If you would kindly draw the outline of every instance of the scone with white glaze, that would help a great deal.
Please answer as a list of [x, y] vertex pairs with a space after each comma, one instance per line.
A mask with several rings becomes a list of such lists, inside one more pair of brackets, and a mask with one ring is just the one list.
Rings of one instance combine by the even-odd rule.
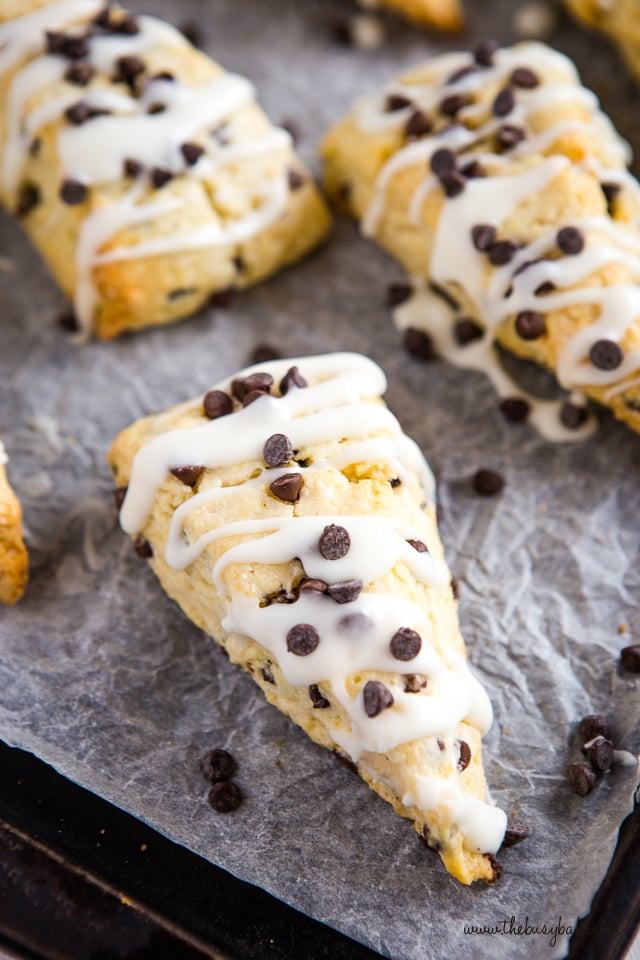
[[28, 556], [22, 533], [22, 511], [20, 503], [8, 480], [6, 470], [7, 456], [3, 445], [0, 441], [0, 604], [14, 604], [22, 597], [28, 580]]
[[193, 621], [224, 647], [231, 660], [249, 672], [268, 698], [319, 743], [353, 762], [363, 779], [401, 815], [413, 820], [417, 831], [440, 854], [447, 869], [463, 883], [496, 879], [498, 868], [495, 858], [505, 831], [506, 815], [489, 801], [482, 764], [481, 736], [491, 724], [491, 707], [485, 691], [467, 665], [449, 573], [437, 531], [432, 476], [417, 446], [407, 437], [381, 399], [387, 383], [381, 370], [370, 359], [354, 354], [335, 354], [292, 361], [274, 361], [249, 368], [192, 401], [136, 422], [117, 437], [108, 458], [123, 498], [119, 520], [141, 556], [147, 557], [166, 591]]
[[[483, 45], [474, 54], [460, 53], [438, 56], [360, 103], [326, 135], [322, 149], [328, 189], [341, 207], [360, 220], [363, 233], [385, 247], [408, 271], [411, 281], [391, 293], [399, 326], [428, 334], [437, 351], [461, 365], [488, 371], [508, 408], [530, 416], [543, 433], [558, 440], [581, 436], [592, 428], [584, 395], [605, 405], [638, 431], [640, 422], [640, 186], [626, 169], [630, 152], [599, 107], [596, 97], [582, 85], [570, 59], [537, 42], [500, 50]], [[571, 396], [559, 403], [534, 402], [499, 367], [493, 354], [496, 341], [520, 356], [547, 366]]]
[[566, 4], [575, 17], [588, 26], [603, 32], [615, 42], [632, 70], [640, 77], [640, 0], [566, 0]]
[[72, 303], [83, 334], [106, 338], [154, 324], [171, 322], [259, 281], [308, 252], [322, 240], [329, 228], [329, 214], [310, 176], [295, 153], [289, 133], [273, 126], [255, 102], [253, 86], [243, 77], [226, 72], [170, 25], [149, 16], [135, 16], [101, 0], [9, 0], [0, 6], [0, 201], [19, 219]]

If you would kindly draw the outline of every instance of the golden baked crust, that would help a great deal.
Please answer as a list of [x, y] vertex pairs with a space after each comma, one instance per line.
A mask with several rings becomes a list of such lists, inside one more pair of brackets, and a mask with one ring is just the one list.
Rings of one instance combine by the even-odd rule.
[[8, 210], [17, 215], [67, 296], [73, 300], [82, 329], [104, 339], [154, 324], [170, 323], [199, 309], [213, 297], [250, 286], [307, 253], [325, 237], [330, 225], [327, 209], [285, 131], [275, 129], [253, 99], [251, 84], [225, 71], [166, 24], [149, 17], [135, 17], [112, 5], [106, 14], [99, 2], [19, 0], [0, 13], [0, 36], [6, 43], [0, 63], [0, 198]]
[[[118, 487], [128, 487], [120, 522], [133, 536], [138, 553], [148, 559], [166, 591], [196, 624], [223, 645], [231, 659], [251, 674], [269, 700], [302, 727], [314, 741], [355, 762], [360, 775], [439, 852], [447, 869], [463, 883], [497, 877], [495, 854], [504, 833], [504, 814], [487, 802], [480, 738], [491, 717], [486, 695], [468, 672], [455, 602], [438, 535], [433, 501], [425, 504], [425, 463], [379, 399], [385, 380], [372, 362], [347, 353], [292, 361], [303, 382], [282, 396], [277, 385], [291, 361], [276, 361], [247, 370], [217, 389], [241, 397], [247, 376], [268, 374], [274, 381], [270, 396], [260, 395], [244, 408], [236, 399], [233, 412], [209, 421], [201, 398], [134, 423], [116, 438], [108, 457]], [[285, 426], [295, 447], [294, 459], [278, 468], [268, 467], [265, 441], [281, 424]], [[316, 661], [290, 646], [291, 629], [315, 623], [320, 635]], [[404, 639], [412, 645], [411, 627], [421, 631], [424, 640], [418, 656], [404, 649], [389, 656], [387, 634], [402, 626], [410, 628]], [[351, 536], [346, 559], [325, 558], [322, 535], [338, 526]], [[393, 692], [394, 705], [379, 707], [384, 718], [362, 710], [366, 697]], [[273, 492], [272, 479], [285, 474], [299, 479], [279, 496]], [[415, 718], [421, 710], [433, 710], [428, 736]], [[361, 580], [344, 573], [343, 563], [355, 564]]]
[[14, 604], [21, 598], [26, 587], [28, 576], [28, 555], [22, 536], [22, 513], [21, 506], [8, 480], [4, 464], [3, 451], [0, 444], [0, 604]]
[[[359, 219], [364, 233], [382, 245], [402, 263], [418, 288], [431, 281], [458, 303], [457, 317], [472, 317], [486, 333], [514, 352], [551, 368], [564, 388], [580, 391], [607, 407], [636, 430], [640, 429], [640, 301], [635, 293], [640, 275], [640, 187], [626, 170], [627, 151], [590, 92], [582, 88], [571, 61], [541, 44], [523, 44], [507, 50], [481, 53], [480, 63], [467, 53], [434, 58], [360, 104], [328, 132], [322, 145], [327, 189], [339, 207]], [[425, 294], [421, 311], [405, 303], [399, 309], [399, 324], [429, 331], [440, 348], [443, 341]], [[516, 331], [517, 314], [528, 311], [542, 314], [543, 333], [525, 338]], [[473, 238], [473, 229], [488, 225], [493, 232], [479, 250]], [[487, 247], [505, 240], [513, 247], [502, 258]], [[456, 361], [462, 357], [450, 338], [442, 351]]]
[[459, 3], [455, 0], [382, 0], [383, 5], [408, 18], [422, 24], [447, 32], [459, 32], [464, 26], [463, 14]]
[[595, 0], [566, 0], [566, 4], [575, 17], [587, 25], [604, 33], [615, 41], [632, 70], [640, 77], [640, 5], [637, 0], [609, 0], [602, 2]]

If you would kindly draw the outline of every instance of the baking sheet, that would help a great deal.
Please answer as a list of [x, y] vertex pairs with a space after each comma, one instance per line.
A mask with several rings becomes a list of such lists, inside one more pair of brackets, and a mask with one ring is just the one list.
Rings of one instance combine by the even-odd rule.
[[[619, 747], [640, 752], [638, 679], [617, 670], [617, 653], [640, 631], [638, 545], [640, 438], [605, 416], [599, 434], [577, 446], [549, 446], [526, 426], [503, 423], [485, 378], [439, 364], [421, 365], [404, 354], [383, 304], [385, 285], [401, 276], [398, 267], [342, 221], [327, 245], [306, 261], [238, 299], [230, 309], [211, 310], [179, 325], [110, 343], [74, 347], [55, 322], [66, 305], [16, 225], [0, 218], [0, 296], [4, 344], [0, 357], [0, 435], [10, 454], [10, 476], [22, 497], [33, 575], [23, 603], [0, 612], [0, 735], [235, 874], [396, 960], [563, 956], [566, 944], [558, 926], [569, 928], [586, 912], [613, 853], [619, 823], [631, 807], [636, 770], [617, 765], [584, 801], [570, 794], [562, 775], [568, 760], [580, 758], [574, 724], [588, 712], [610, 715]], [[266, 341], [291, 356], [341, 349], [361, 350], [382, 364], [390, 379], [388, 402], [427, 454], [438, 478], [448, 561], [461, 586], [461, 619], [472, 662], [490, 693], [497, 719], [485, 742], [486, 770], [495, 801], [531, 824], [528, 842], [500, 855], [506, 870], [497, 886], [464, 888], [451, 879], [405, 821], [264, 701], [260, 693], [169, 600], [117, 527], [105, 452], [115, 433], [136, 418], [193, 396], [246, 364], [255, 345]], [[298, 127], [300, 151], [312, 164], [321, 132], [353, 99], [432, 51], [450, 46], [389, 18], [384, 48], [371, 54], [334, 44], [333, 27], [350, 8], [338, 0], [243, 0], [159, 0], [135, 6], [177, 22], [201, 22], [210, 52], [254, 81], [272, 118]], [[553, 42], [572, 53], [627, 137], [633, 129], [633, 88], [607, 45], [565, 23]], [[197, 759], [210, 747], [226, 747], [235, 755], [246, 800], [238, 812], [223, 818], [209, 809]], [[512, 41], [514, 2], [479, 0], [470, 6], [472, 36]], [[503, 471], [507, 487], [497, 499], [482, 499], [471, 491], [470, 476], [480, 466]]]

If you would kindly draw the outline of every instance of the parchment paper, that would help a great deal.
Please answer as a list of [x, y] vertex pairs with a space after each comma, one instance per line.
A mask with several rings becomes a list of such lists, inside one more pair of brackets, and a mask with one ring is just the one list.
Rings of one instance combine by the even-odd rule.
[[[638, 544], [640, 438], [604, 415], [602, 431], [581, 446], [551, 446], [525, 426], [504, 424], [485, 378], [439, 364], [421, 365], [404, 354], [382, 303], [385, 286], [401, 271], [345, 222], [338, 225], [328, 245], [305, 262], [241, 297], [230, 309], [211, 311], [173, 327], [110, 343], [73, 347], [54, 321], [66, 304], [17, 227], [4, 216], [0, 221], [0, 288], [3, 346], [0, 356], [0, 434], [11, 456], [10, 475], [22, 498], [32, 562], [31, 582], [23, 603], [0, 612], [0, 735], [205, 857], [394, 959], [534, 957], [563, 954], [563, 936], [517, 932], [517, 924], [568, 926], [587, 911], [612, 855], [619, 824], [631, 807], [636, 770], [617, 765], [584, 801], [571, 794], [563, 778], [566, 763], [579, 757], [574, 724], [588, 712], [603, 711], [613, 720], [618, 747], [640, 751], [638, 679], [617, 670], [618, 651], [640, 632]], [[443, 511], [442, 532], [451, 566], [461, 585], [461, 618], [472, 661], [491, 696], [497, 718], [485, 746], [487, 773], [497, 803], [530, 823], [531, 839], [501, 856], [506, 870], [496, 887], [462, 888], [417, 840], [411, 826], [263, 700], [262, 695], [168, 599], [117, 526], [104, 454], [114, 434], [137, 417], [184, 400], [246, 364], [254, 345], [267, 341], [292, 356], [343, 348], [364, 351], [383, 365], [390, 379], [389, 402], [436, 468]], [[390, 18], [384, 49], [372, 54], [333, 45], [330, 26], [351, 9], [339, 0], [150, 1], [138, 6], [178, 22], [195, 19], [205, 28], [208, 47], [226, 66], [252, 77], [273, 119], [297, 124], [302, 154], [311, 162], [322, 130], [345, 111], [351, 99], [444, 44]], [[606, 43], [565, 24], [553, 40], [573, 55], [627, 137], [633, 129], [633, 87]], [[209, 809], [197, 759], [215, 745], [234, 752], [247, 802], [226, 818]], [[471, 36], [512, 41], [512, 2], [470, 2]], [[507, 487], [497, 499], [482, 499], [472, 492], [469, 478], [480, 465], [503, 471]], [[465, 933], [465, 924], [501, 929], [495, 935]]]

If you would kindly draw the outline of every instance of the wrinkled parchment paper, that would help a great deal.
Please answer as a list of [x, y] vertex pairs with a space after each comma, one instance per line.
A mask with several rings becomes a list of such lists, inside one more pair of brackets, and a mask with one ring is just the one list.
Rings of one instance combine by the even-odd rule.
[[[385, 285], [401, 275], [397, 267], [345, 222], [338, 225], [328, 245], [305, 262], [239, 298], [231, 309], [211, 311], [181, 324], [112, 343], [73, 347], [54, 321], [66, 305], [19, 229], [4, 216], [0, 221], [0, 293], [3, 339], [0, 361], [0, 435], [10, 452], [10, 477], [22, 496], [32, 563], [31, 583], [20, 606], [0, 611], [0, 735], [224, 868], [396, 960], [439, 958], [531, 958], [564, 954], [566, 942], [552, 930], [587, 912], [613, 852], [620, 822], [631, 808], [636, 770], [618, 765], [584, 801], [569, 792], [562, 774], [569, 759], [580, 759], [574, 724], [588, 712], [605, 712], [614, 722], [617, 745], [638, 754], [640, 742], [639, 680], [617, 670], [618, 651], [639, 633], [640, 438], [605, 416], [601, 433], [579, 446], [551, 446], [526, 427], [503, 423], [486, 379], [441, 364], [421, 365], [404, 354], [382, 303]], [[461, 618], [473, 665], [490, 692], [496, 718], [485, 747], [487, 773], [496, 802], [531, 824], [531, 839], [501, 856], [506, 871], [495, 888], [459, 886], [392, 810], [264, 701], [260, 693], [164, 595], [153, 575], [117, 527], [105, 452], [114, 434], [137, 417], [193, 396], [247, 363], [258, 342], [269, 342], [291, 356], [341, 349], [361, 350], [382, 364], [390, 378], [389, 403], [427, 454], [438, 476], [448, 560], [461, 585]], [[386, 44], [374, 54], [332, 44], [331, 25], [352, 9], [340, 0], [149, 1], [137, 7], [177, 22], [196, 19], [206, 31], [207, 47], [228, 67], [253, 78], [273, 119], [296, 124], [301, 152], [311, 163], [322, 131], [358, 95], [445, 43], [388, 19]], [[607, 44], [565, 23], [553, 40], [572, 54], [626, 135], [633, 129], [633, 87]], [[233, 751], [247, 802], [227, 818], [210, 811], [197, 759], [215, 745]], [[492, 35], [511, 42], [514, 2], [479, 0], [471, 8], [470, 39]], [[507, 487], [497, 499], [482, 499], [472, 492], [469, 478], [480, 465], [503, 471]], [[487, 924], [495, 934], [464, 932]]]

